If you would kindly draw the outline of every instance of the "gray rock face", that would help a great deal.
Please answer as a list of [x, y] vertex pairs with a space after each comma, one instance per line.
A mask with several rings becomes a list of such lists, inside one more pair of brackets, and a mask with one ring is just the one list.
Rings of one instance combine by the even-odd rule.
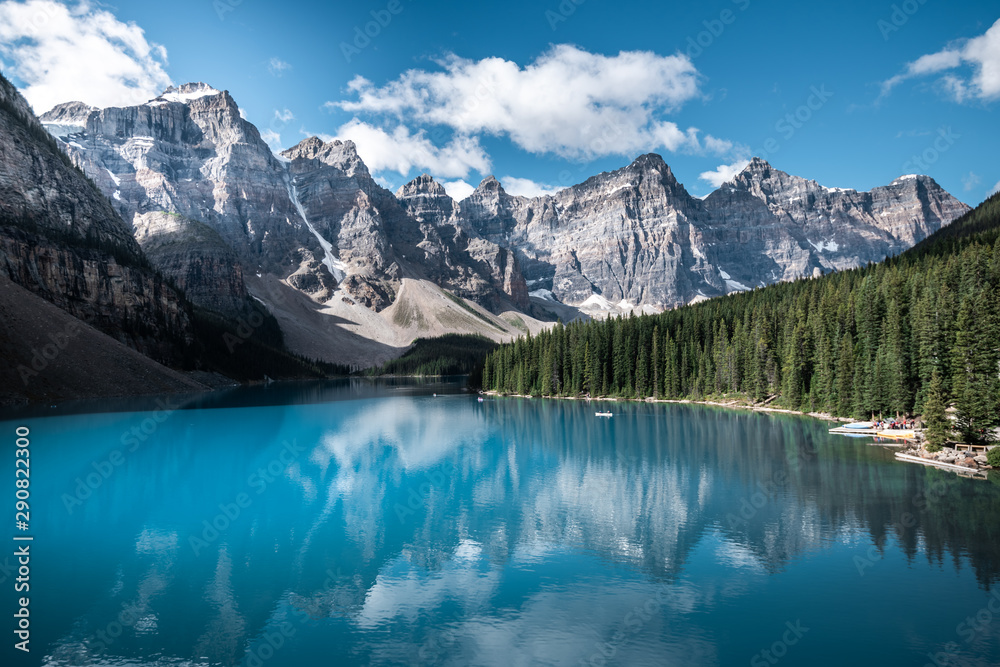
[[601, 174], [551, 196], [530, 199], [509, 196], [492, 177], [483, 181], [475, 193], [463, 202], [463, 213], [471, 226], [488, 239], [515, 249], [532, 290], [548, 290], [559, 300], [569, 304], [605, 307], [625, 301], [630, 306], [668, 307], [688, 300], [705, 288], [721, 294], [723, 287], [708, 261], [704, 233], [708, 217], [701, 201], [689, 196], [659, 155], [644, 155], [622, 170]]
[[[145, 104], [126, 108], [92, 109], [76, 102], [60, 105], [43, 116], [46, 126], [62, 141], [65, 150], [115, 203], [140, 237], [152, 213], [170, 213], [216, 232], [241, 265], [254, 272], [273, 274], [323, 304], [339, 290], [378, 312], [392, 303], [403, 276], [428, 277], [460, 295], [493, 308], [508, 302], [525, 307], [528, 299], [513, 254], [484, 241], [462, 235], [453, 221], [418, 221], [419, 207], [411, 211], [373, 179], [351, 142], [323, 142], [313, 136], [275, 158], [253, 125], [244, 120], [230, 95], [199, 82], [172, 88]], [[218, 273], [229, 258], [201, 256], [197, 265], [154, 251], [149, 255], [159, 268], [185, 288], [196, 303], [211, 308], [231, 308], [246, 292], [237, 268], [227, 280]], [[428, 185], [443, 197], [442, 206], [455, 208], [441, 187], [428, 178]], [[177, 225], [156, 228], [180, 233]]]
[[509, 304], [521, 310], [529, 308], [527, 286], [514, 253], [496, 242], [483, 238], [467, 225], [461, 215], [461, 208], [445, 191], [443, 187], [425, 174], [400, 188], [396, 195], [406, 215], [417, 223], [420, 235], [414, 250], [423, 254], [420, 263], [431, 279], [460, 296], [478, 301], [489, 309], [499, 311]]
[[330, 250], [323, 255], [328, 271], [322, 278], [325, 289], [320, 299], [330, 298], [338, 283], [357, 300], [376, 310], [380, 310], [392, 303], [402, 274], [386, 234], [386, 225], [377, 203], [384, 195], [357, 154], [353, 143], [336, 141], [325, 143], [313, 136], [283, 152], [281, 156], [290, 161], [287, 167], [291, 194], [311, 228], [331, 244]]
[[599, 175], [554, 195], [532, 199], [509, 196], [493, 178], [484, 180], [474, 194], [462, 203], [462, 216], [484, 238], [515, 249], [532, 290], [546, 290], [565, 303], [608, 309], [613, 303], [627, 309], [638, 306], [664, 308], [769, 283], [859, 266], [903, 251], [969, 209], [925, 176], [908, 176], [868, 192], [831, 189], [774, 169], [756, 158], [741, 174], [702, 201], [691, 197], [658, 155], [643, 155], [626, 168]]
[[176, 214], [150, 212], [134, 217], [134, 233], [145, 255], [183, 290], [188, 300], [235, 319], [247, 313], [250, 297], [246, 289], [242, 268], [233, 252], [215, 231], [205, 225]]
[[[310, 266], [318, 273], [321, 268], [315, 258], [323, 250], [302, 221], [289, 194], [288, 180], [282, 164], [274, 157], [254, 126], [241, 118], [237, 104], [226, 94], [202, 84], [185, 84], [143, 105], [85, 111], [79, 104], [61, 105], [41, 117], [46, 126], [63, 141], [64, 149], [115, 203], [122, 216], [138, 230], [147, 214], [165, 211], [206, 225], [217, 233], [246, 268], [287, 276]], [[233, 293], [228, 282], [206, 284], [191, 293], [206, 295], [200, 305], [224, 301], [245, 290], [241, 285]], [[191, 278], [171, 273], [173, 267], [165, 264], [159, 268], [178, 281]], [[222, 291], [216, 296], [209, 295], [215, 285]]]
[[295, 193], [310, 224], [336, 248], [337, 258], [330, 260], [346, 293], [377, 311], [391, 305], [403, 277], [422, 277], [493, 310], [528, 306], [526, 289], [513, 254], [484, 239], [469, 236], [459, 225], [457, 205], [431, 176], [424, 175], [403, 186], [395, 195], [376, 183], [357, 154], [353, 142], [324, 142], [312, 137], [281, 154], [288, 160]]
[[[883, 187], [877, 187], [868, 192], [823, 187], [817, 183], [776, 170], [763, 160], [754, 159], [736, 179], [705, 198], [706, 207], [713, 215], [720, 230], [720, 242], [738, 232], [741, 243], [751, 243], [778, 264], [769, 273], [778, 279], [785, 280], [810, 275], [818, 269], [825, 271], [851, 268], [901, 252], [966, 212], [968, 207], [949, 195], [931, 178], [924, 176], [904, 176]], [[745, 213], [749, 207], [760, 213], [759, 223], [764, 223], [770, 213], [775, 238], [783, 228], [789, 236], [777, 248], [769, 249], [741, 222], [741, 215], [733, 215], [735, 209]], [[742, 272], [743, 277], [753, 285], [759, 284], [760, 269]], [[719, 258], [729, 261], [735, 272], [734, 258]]]

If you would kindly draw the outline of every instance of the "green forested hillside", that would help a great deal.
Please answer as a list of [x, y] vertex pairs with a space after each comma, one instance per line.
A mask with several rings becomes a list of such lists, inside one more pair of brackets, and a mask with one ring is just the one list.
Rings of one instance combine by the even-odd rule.
[[[902, 255], [867, 267], [735, 294], [655, 315], [569, 324], [501, 347], [486, 358], [483, 374], [484, 388], [519, 394], [694, 398], [737, 393], [759, 402], [777, 396], [773, 404], [790, 408], [828, 411], [836, 415], [861, 417], [876, 413], [922, 413], [928, 398], [956, 406], [959, 432], [967, 440], [985, 439], [1000, 419], [1000, 195], [995, 195], [974, 210]], [[931, 396], [931, 381], [936, 373], [935, 395]]]
[[483, 357], [498, 346], [495, 342], [480, 335], [462, 334], [447, 334], [436, 338], [420, 338], [415, 340], [412, 348], [399, 358], [391, 360], [381, 366], [368, 369], [365, 373], [369, 375], [406, 375], [423, 376], [456, 375], [467, 374], [476, 370], [481, 364]]

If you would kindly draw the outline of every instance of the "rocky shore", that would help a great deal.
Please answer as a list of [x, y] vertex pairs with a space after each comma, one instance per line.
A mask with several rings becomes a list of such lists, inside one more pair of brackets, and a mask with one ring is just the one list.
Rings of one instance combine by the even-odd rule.
[[988, 463], [987, 453], [983, 452], [974, 452], [962, 451], [947, 446], [936, 452], [931, 452], [926, 449], [926, 442], [916, 442], [909, 448], [902, 451], [905, 454], [927, 460], [964, 467], [971, 471], [988, 470], [994, 469]]

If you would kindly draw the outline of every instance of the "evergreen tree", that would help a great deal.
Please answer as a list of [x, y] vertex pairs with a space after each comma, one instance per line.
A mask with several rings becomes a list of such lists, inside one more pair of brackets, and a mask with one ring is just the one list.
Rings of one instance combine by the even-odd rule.
[[662, 374], [660, 352], [660, 331], [659, 326], [655, 326], [653, 331], [652, 344], [652, 349], [650, 365], [652, 374], [652, 396], [657, 399], [660, 398], [662, 390]]
[[648, 354], [645, 347], [640, 347], [636, 363], [635, 397], [642, 398], [649, 395], [648, 376]]
[[837, 395], [835, 413], [841, 415], [850, 415], [854, 413], [854, 351], [850, 332], [842, 336], [837, 368], [836, 391]]
[[949, 438], [951, 430], [951, 425], [947, 417], [943, 385], [940, 375], [935, 369], [932, 375], [924, 405], [924, 419], [926, 430], [927, 447], [928, 451], [938, 451]]

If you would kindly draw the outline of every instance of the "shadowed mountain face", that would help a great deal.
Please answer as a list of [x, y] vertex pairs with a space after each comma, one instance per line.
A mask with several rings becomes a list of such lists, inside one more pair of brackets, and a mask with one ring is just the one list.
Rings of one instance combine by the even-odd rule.
[[[41, 118], [66, 151], [109, 197], [143, 244], [156, 244], [150, 258], [202, 305], [225, 312], [237, 312], [250, 293], [267, 303], [268, 294], [243, 279], [273, 277], [319, 304], [319, 319], [336, 302], [339, 317], [354, 322], [371, 321], [360, 309], [381, 314], [399, 300], [404, 279], [423, 282], [499, 314], [507, 311], [564, 316], [658, 310], [774, 282], [857, 266], [900, 252], [968, 210], [927, 176], [906, 176], [870, 192], [833, 189], [781, 172], [759, 159], [703, 201], [690, 195], [660, 156], [648, 153], [618, 171], [603, 173], [548, 197], [511, 197], [494, 177], [485, 179], [471, 196], [457, 203], [428, 175], [420, 176], [393, 193], [376, 183], [351, 141], [307, 139], [276, 157], [228, 94], [199, 83], [172, 88], [144, 105], [96, 110], [76, 102], [59, 105]], [[362, 336], [387, 341], [401, 331], [385, 316]], [[433, 321], [422, 330], [464, 331], [451, 321]], [[329, 358], [333, 351], [310, 351]], [[163, 212], [175, 217], [164, 225]]]
[[187, 307], [173, 288], [149, 265], [131, 231], [105, 197], [69, 161], [35, 117], [25, 100], [7, 80], [0, 76], [0, 272], [17, 285], [46, 300], [97, 329], [161, 362], [177, 363], [194, 336]]

